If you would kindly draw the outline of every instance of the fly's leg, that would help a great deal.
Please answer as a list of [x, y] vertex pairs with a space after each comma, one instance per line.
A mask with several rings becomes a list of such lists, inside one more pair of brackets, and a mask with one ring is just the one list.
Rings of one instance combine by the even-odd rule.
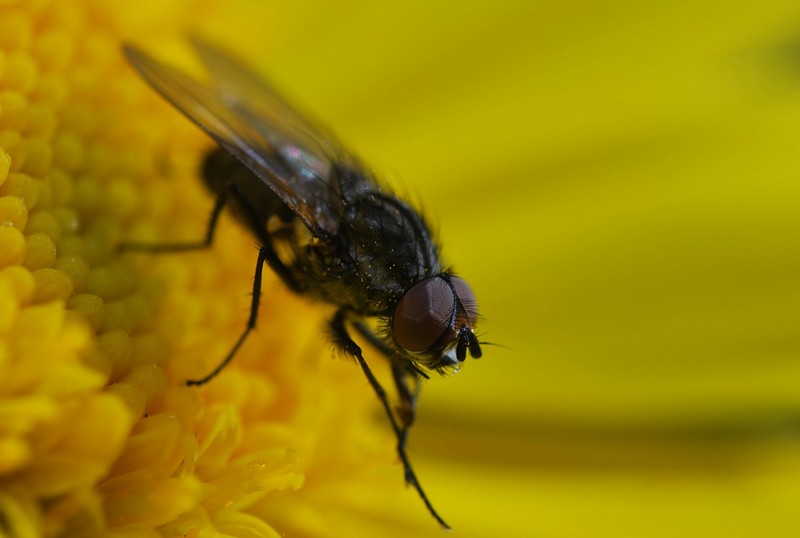
[[122, 251], [135, 251], [155, 253], [176, 252], [199, 250], [210, 247], [213, 242], [214, 235], [220, 214], [227, 202], [228, 192], [232, 190], [237, 190], [232, 182], [227, 188], [222, 190], [217, 198], [208, 222], [206, 234], [204, 239], [199, 241], [180, 242], [149, 244], [151, 243], [127, 242], [121, 243], [117, 248]]
[[[300, 286], [292, 274], [280, 259], [271, 244], [268, 234], [264, 232], [258, 234], [261, 241], [254, 278], [249, 318], [245, 328], [231, 350], [222, 361], [211, 373], [200, 379], [185, 381], [188, 386], [202, 385], [214, 378], [231, 360], [255, 326], [257, 320], [260, 301], [263, 266], [265, 261], [292, 291], [300, 292]], [[263, 229], [263, 224], [259, 222], [256, 212], [235, 183], [228, 182], [217, 198], [210, 217], [205, 237], [202, 241], [172, 243], [150, 244], [131, 242], [119, 245], [120, 250], [149, 252], [154, 253], [179, 252], [203, 249], [211, 246], [219, 217], [228, 200], [229, 195], [234, 197], [250, 221], [253, 230], [258, 231]]]
[[[397, 410], [403, 424], [404, 435], [405, 435], [415, 420], [416, 410], [416, 403], [418, 398], [420, 386], [420, 377], [411, 372], [401, 363], [396, 360], [392, 360], [391, 365], [391, 369], [396, 388], [400, 397], [400, 405]], [[409, 378], [413, 383], [413, 389], [409, 385]]]
[[[421, 378], [427, 379], [428, 375], [405, 358], [400, 356], [370, 329], [363, 322], [354, 322], [354, 326], [359, 334], [382, 353], [390, 361], [393, 378], [400, 398], [400, 404], [396, 411], [403, 425], [403, 430], [407, 431], [413, 423], [415, 418], [416, 404], [419, 393]], [[413, 384], [413, 388], [409, 386], [409, 379]]]
[[186, 381], [187, 386], [197, 386], [205, 384], [219, 374], [222, 369], [229, 363], [251, 331], [255, 328], [260, 304], [261, 285], [264, 262], [269, 262], [271, 256], [277, 257], [270, 247], [262, 246], [259, 251], [253, 282], [253, 286], [251, 300], [250, 313], [246, 327], [228, 354], [218, 365], [214, 370], [204, 377], [200, 379]]
[[449, 530], [450, 528], [436, 511], [424, 492], [414, 472], [406, 451], [406, 443], [408, 428], [405, 424], [401, 429], [388, 401], [387, 394], [374, 375], [363, 357], [361, 348], [353, 340], [346, 329], [346, 310], [342, 309], [337, 312], [330, 324], [335, 343], [346, 353], [356, 358], [369, 383], [378, 397], [383, 407], [397, 438], [397, 453], [403, 465], [406, 483], [410, 484], [418, 493], [430, 513], [442, 527]]
[[258, 236], [263, 248], [267, 248], [270, 252], [266, 254], [264, 259], [270, 267], [292, 291], [301, 292], [300, 285], [289, 270], [281, 261], [272, 247], [269, 235], [263, 229], [264, 224], [258, 220], [257, 213], [235, 182], [228, 182], [218, 195], [208, 223], [205, 238], [199, 241], [160, 243], [155, 244], [134, 242], [125, 242], [120, 244], [118, 248], [122, 251], [134, 251], [155, 253], [180, 252], [205, 249], [212, 245], [219, 217], [228, 200], [230, 194], [239, 205], [250, 222], [250, 227]]

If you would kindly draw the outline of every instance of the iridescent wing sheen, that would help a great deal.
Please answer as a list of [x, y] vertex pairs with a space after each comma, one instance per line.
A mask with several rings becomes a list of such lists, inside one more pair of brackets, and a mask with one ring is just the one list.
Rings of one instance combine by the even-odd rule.
[[233, 57], [195, 38], [193, 44], [201, 61], [210, 74], [209, 82], [201, 82], [172, 67], [158, 61], [135, 47], [125, 46], [125, 53], [131, 63], [149, 84], [191, 120], [204, 130], [222, 147], [246, 166], [270, 188], [304, 223], [315, 236], [336, 235], [344, 211], [339, 173], [341, 169], [358, 170], [358, 164], [330, 135], [307, 120], [266, 82]]

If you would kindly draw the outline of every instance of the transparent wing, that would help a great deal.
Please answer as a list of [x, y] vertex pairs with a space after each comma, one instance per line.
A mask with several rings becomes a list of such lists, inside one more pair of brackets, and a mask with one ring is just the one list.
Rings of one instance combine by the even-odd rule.
[[341, 189], [337, 175], [337, 166], [356, 167], [355, 160], [319, 128], [313, 126], [266, 83], [236, 59], [198, 40], [192, 40], [202, 62], [211, 75], [209, 83], [200, 82], [178, 70], [156, 60], [135, 47], [126, 46], [124, 50], [128, 59], [150, 85], [214, 139], [222, 147], [245, 165], [288, 205], [315, 235], [332, 235], [337, 232], [343, 210]]
[[322, 152], [344, 163], [355, 164], [355, 160], [340, 144], [333, 133], [323, 128], [320, 122], [309, 120], [307, 113], [302, 113], [293, 105], [268, 81], [251, 69], [237, 57], [203, 40], [197, 36], [190, 36], [190, 42], [197, 56], [210, 75], [214, 85], [220, 91], [233, 98], [249, 97], [251, 103], [266, 115], [279, 119], [307, 144], [308, 149]]

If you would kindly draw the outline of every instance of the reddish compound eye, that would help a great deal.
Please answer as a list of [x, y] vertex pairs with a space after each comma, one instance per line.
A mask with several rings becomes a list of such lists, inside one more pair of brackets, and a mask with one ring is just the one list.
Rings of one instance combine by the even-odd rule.
[[470, 328], [474, 328], [476, 318], [478, 317], [476, 300], [473, 291], [465, 281], [459, 277], [451, 276], [450, 282], [460, 303], [464, 310], [463, 312], [467, 317], [466, 319], [460, 320]]
[[416, 353], [423, 352], [435, 345], [443, 336], [445, 332], [450, 330], [450, 325], [455, 309], [455, 295], [448, 282], [438, 276], [421, 281], [410, 288], [401, 299], [395, 309], [392, 324], [394, 339], [405, 350]]
[[[440, 275], [419, 282], [410, 288], [396, 305], [392, 322], [392, 328], [394, 339], [399, 346], [412, 353], [422, 353], [438, 345], [445, 345], [458, 338], [457, 320], [471, 327], [475, 301], [469, 286], [461, 279], [454, 277], [446, 279]], [[469, 319], [460, 319], [459, 310]]]

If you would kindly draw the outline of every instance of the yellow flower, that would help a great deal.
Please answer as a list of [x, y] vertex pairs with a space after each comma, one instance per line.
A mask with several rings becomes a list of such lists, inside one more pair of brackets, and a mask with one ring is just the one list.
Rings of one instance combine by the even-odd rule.
[[[800, 532], [796, 500], [800, 491], [798, 297], [800, 293], [800, 163], [797, 158], [800, 93], [796, 2], [778, 0], [734, 6], [725, 2], [606, 2], [601, 7], [523, 2], [364, 3], [360, 2], [224, 3], [21, 0], [0, 5], [0, 532], [14, 536], [443, 536], [412, 491], [404, 488], [390, 430], [357, 365], [331, 358], [322, 328], [329, 311], [288, 293], [272, 274], [265, 279], [259, 328], [220, 377], [198, 390], [182, 382], [210, 371], [244, 327], [255, 257], [253, 239], [226, 218], [210, 251], [171, 255], [116, 253], [120, 240], [192, 240], [202, 236], [212, 201], [197, 180], [197, 167], [211, 142], [141, 82], [121, 57], [121, 42], [130, 41], [190, 69], [184, 35], [197, 29], [245, 56], [334, 127], [360, 154], [414, 193], [440, 227], [444, 253], [477, 292], [485, 339], [511, 348], [489, 348], [453, 379], [426, 382], [410, 443], [412, 460], [432, 501], [460, 536], [792, 536]], [[385, 362], [371, 351], [366, 358], [385, 380]]]

